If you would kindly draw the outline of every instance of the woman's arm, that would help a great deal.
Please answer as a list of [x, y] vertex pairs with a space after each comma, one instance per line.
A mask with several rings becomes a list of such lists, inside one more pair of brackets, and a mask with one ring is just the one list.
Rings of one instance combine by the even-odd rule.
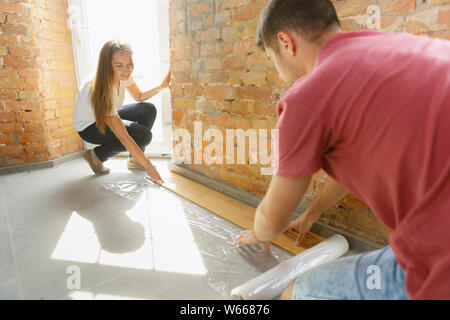
[[135, 100], [140, 102], [145, 101], [149, 99], [157, 94], [162, 90], [165, 88], [169, 87], [170, 77], [170, 70], [168, 73], [160, 85], [160, 86], [154, 88], [150, 90], [143, 92], [142, 93], [138, 87], [137, 86], [134, 82], [131, 86], [127, 87], [127, 89], [130, 94]]
[[128, 133], [120, 117], [118, 116], [107, 116], [105, 120], [106, 123], [111, 130], [118, 139], [134, 158], [140, 164], [145, 168], [150, 178], [156, 182], [163, 183], [161, 178], [155, 168], [139, 147], [134, 140]]

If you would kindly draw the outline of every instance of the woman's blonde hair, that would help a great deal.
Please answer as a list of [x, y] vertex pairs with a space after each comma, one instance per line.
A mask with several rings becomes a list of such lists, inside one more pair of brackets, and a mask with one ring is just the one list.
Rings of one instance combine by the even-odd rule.
[[92, 105], [95, 113], [96, 125], [101, 134], [105, 134], [105, 118], [112, 111], [113, 107], [112, 96], [114, 88], [113, 79], [112, 57], [116, 52], [121, 50], [133, 54], [130, 44], [117, 40], [111, 40], [104, 44], [99, 55], [97, 71], [95, 76], [91, 83], [90, 89]]

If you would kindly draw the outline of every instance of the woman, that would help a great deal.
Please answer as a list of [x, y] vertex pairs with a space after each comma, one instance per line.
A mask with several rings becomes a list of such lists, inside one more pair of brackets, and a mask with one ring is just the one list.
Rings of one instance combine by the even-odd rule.
[[[106, 43], [101, 50], [99, 57], [97, 72], [93, 80], [85, 82], [77, 96], [73, 119], [75, 128], [82, 139], [90, 143], [100, 145], [84, 153], [84, 158], [96, 174], [106, 174], [110, 171], [102, 164], [109, 158], [126, 150], [130, 153], [127, 163], [128, 168], [138, 168], [145, 169], [150, 179], [157, 183], [163, 183], [163, 181], [155, 168], [144, 154], [145, 148], [151, 141], [152, 137], [151, 130], [156, 117], [156, 109], [154, 105], [148, 102], [144, 102], [158, 93], [163, 89], [169, 87], [170, 71], [160, 85], [148, 91], [141, 92], [135, 83], [131, 75], [134, 69], [132, 57], [132, 49], [128, 44], [113, 40]], [[130, 104], [122, 106], [124, 100], [125, 88], [138, 103]]]

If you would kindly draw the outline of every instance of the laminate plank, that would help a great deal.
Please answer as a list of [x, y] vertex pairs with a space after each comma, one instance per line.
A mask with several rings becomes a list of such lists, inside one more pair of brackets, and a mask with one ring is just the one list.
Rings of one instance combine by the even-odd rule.
[[[159, 169], [158, 164], [156, 166], [160, 174], [165, 182], [162, 186], [191, 201], [229, 221], [245, 229], [251, 229], [253, 225], [254, 216], [256, 209], [253, 207], [185, 177], [177, 173], [177, 169], [173, 167]], [[298, 254], [307, 249], [326, 239], [311, 232], [306, 235], [300, 246], [294, 245], [298, 234], [295, 230], [289, 230], [271, 242], [275, 245], [293, 254]]]

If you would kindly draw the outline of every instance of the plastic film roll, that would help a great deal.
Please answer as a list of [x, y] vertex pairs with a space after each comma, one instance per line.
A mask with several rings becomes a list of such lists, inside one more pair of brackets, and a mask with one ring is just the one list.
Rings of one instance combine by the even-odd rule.
[[349, 247], [346, 239], [342, 235], [336, 234], [329, 238], [297, 255], [273, 268], [253, 279], [235, 288], [231, 292], [231, 297], [236, 300], [270, 300], [279, 296], [288, 285], [302, 273], [312, 268], [337, 259], [346, 253]]

